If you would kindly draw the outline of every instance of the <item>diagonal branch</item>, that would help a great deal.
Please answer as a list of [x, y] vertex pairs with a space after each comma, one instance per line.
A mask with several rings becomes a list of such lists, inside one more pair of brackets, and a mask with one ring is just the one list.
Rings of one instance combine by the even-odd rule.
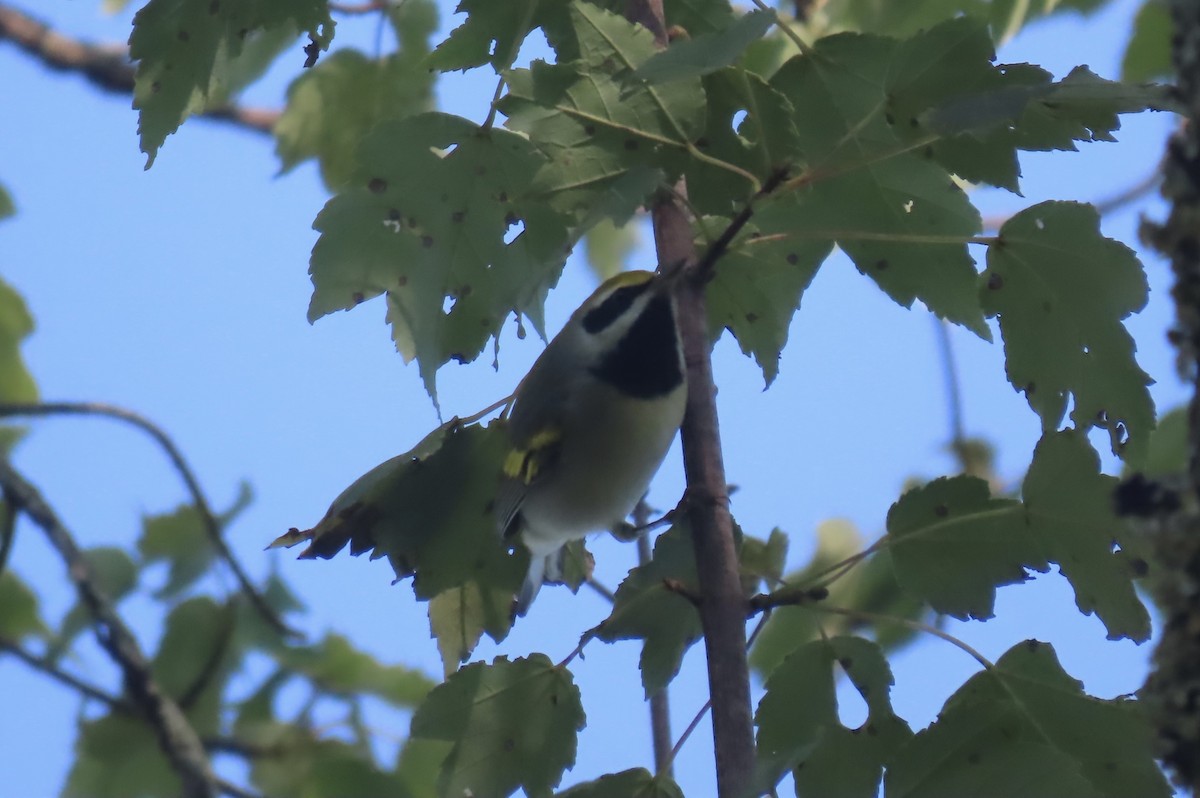
[[[6, 3], [0, 3], [0, 41], [9, 41], [50, 69], [81, 74], [93, 85], [107, 92], [125, 95], [133, 94], [136, 70], [125, 45], [99, 44], [71, 38], [55, 31], [47, 24]], [[245, 107], [228, 104], [207, 109], [197, 115], [228, 122], [261, 133], [270, 133], [280, 116], [279, 110]]]
[[134, 714], [135, 710], [128, 702], [109, 693], [100, 688], [64, 671], [48, 658], [36, 656], [12, 641], [0, 637], [0, 651], [11, 654], [31, 668], [45, 674], [54, 680], [74, 690], [83, 696], [104, 704], [113, 712], [120, 714]]
[[8, 495], [10, 501], [40, 527], [66, 564], [69, 577], [94, 619], [96, 635], [99, 643], [121, 670], [131, 702], [140, 710], [154, 729], [161, 747], [182, 782], [182, 795], [186, 798], [212, 798], [218, 791], [217, 782], [201, 741], [180, 708], [158, 685], [134, 635], [117, 614], [109, 600], [98, 587], [88, 562], [70, 534], [34, 486], [28, 482], [4, 459], [0, 459], [0, 486]]
[[229, 566], [239, 584], [241, 591], [248, 597], [258, 614], [273, 628], [282, 634], [297, 637], [301, 634], [288, 627], [269, 605], [253, 584], [223, 538], [221, 525], [206, 499], [197, 479], [178, 448], [163, 430], [142, 416], [126, 409], [101, 403], [66, 402], [35, 404], [0, 404], [0, 416], [95, 415], [118, 419], [139, 428], [151, 436], [162, 448], [183, 480], [196, 508], [207, 536], [219, 555]]

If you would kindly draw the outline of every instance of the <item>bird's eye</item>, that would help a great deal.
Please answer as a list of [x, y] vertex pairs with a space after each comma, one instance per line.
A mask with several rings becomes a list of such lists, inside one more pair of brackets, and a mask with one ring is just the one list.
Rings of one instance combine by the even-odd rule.
[[624, 286], [614, 291], [596, 307], [586, 313], [582, 321], [584, 330], [591, 334], [596, 334], [608, 327], [629, 309], [635, 299], [649, 288], [651, 282], [647, 281], [639, 284]]

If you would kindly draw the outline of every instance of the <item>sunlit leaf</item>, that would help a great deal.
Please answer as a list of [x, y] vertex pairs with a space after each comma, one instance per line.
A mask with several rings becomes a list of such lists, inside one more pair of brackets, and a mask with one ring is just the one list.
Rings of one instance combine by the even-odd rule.
[[166, 137], [175, 131], [186, 117], [204, 108], [211, 98], [224, 96], [227, 76], [233, 72], [232, 62], [241, 55], [249, 31], [268, 33], [281, 27], [306, 32], [323, 51], [332, 39], [334, 25], [326, 3], [316, 0], [247, 0], [243, 2], [214, 2], [210, 0], [151, 0], [134, 16], [129, 55], [138, 62], [134, 92], [134, 106], [139, 112], [139, 131], [142, 151], [146, 153], [148, 169]]
[[431, 634], [437, 641], [445, 675], [449, 675], [468, 659], [485, 631], [495, 639], [503, 639], [511, 623], [513, 592], [509, 589], [487, 588], [477, 582], [469, 582], [459, 587], [453, 587], [438, 594], [430, 600], [428, 610]]
[[[37, 387], [20, 354], [20, 343], [34, 330], [34, 321], [20, 295], [4, 280], [0, 278], [0, 401], [12, 403], [24, 403], [38, 401]], [[6, 197], [0, 195], [0, 206]]]
[[384, 665], [369, 654], [356, 647], [344, 636], [331, 632], [316, 644], [290, 647], [277, 653], [276, 659], [284, 667], [307, 677], [322, 691], [347, 697], [363, 694], [374, 695], [398, 707], [411, 708], [417, 705], [433, 686], [432, 680], [421, 671], [400, 665]]
[[160, 598], [170, 598], [178, 595], [206, 572], [216, 556], [215, 548], [205, 529], [199, 513], [193, 505], [182, 505], [169, 514], [143, 517], [143, 533], [138, 542], [138, 550], [146, 564], [161, 561], [169, 562], [170, 570], [166, 582], [155, 594]]
[[231, 606], [221, 606], [208, 597], [196, 597], [177, 605], [167, 617], [165, 629], [152, 665], [152, 672], [156, 682], [166, 695], [174, 699], [186, 713], [189, 721], [198, 734], [216, 734], [221, 720], [222, 696], [227, 682], [240, 658], [240, 652], [232, 645], [235, 616]]

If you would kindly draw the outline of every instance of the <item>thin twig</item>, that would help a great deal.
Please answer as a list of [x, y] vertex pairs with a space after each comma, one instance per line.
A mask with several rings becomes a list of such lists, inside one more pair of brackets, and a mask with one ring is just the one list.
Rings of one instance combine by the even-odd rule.
[[158, 685], [134, 635], [117, 614], [107, 596], [99, 589], [88, 561], [71, 535], [36, 489], [11, 467], [7, 460], [0, 459], [0, 487], [7, 491], [11, 502], [40, 527], [66, 564], [68, 575], [94, 620], [94, 629], [99, 643], [121, 670], [130, 699], [140, 710], [155, 731], [160, 745], [182, 782], [182, 794], [187, 798], [211, 798], [217, 791], [216, 779], [202, 744], [180, 708]]
[[3, 493], [0, 497], [0, 512], [3, 516], [0, 520], [0, 576], [5, 571], [15, 536], [15, 531], [17, 511], [9, 499], [7, 493]]
[[102, 689], [64, 671], [48, 658], [36, 656], [12, 641], [0, 637], [0, 650], [9, 653], [30, 667], [46, 675], [86, 697], [104, 704], [113, 712], [121, 714], [136, 714], [134, 708], [128, 701], [110, 694]]
[[181, 708], [188, 710], [196, 702], [218, 673], [232, 642], [236, 623], [235, 609], [233, 604], [226, 604], [223, 610], [223, 623], [213, 648], [197, 675], [192, 682], [180, 695], [178, 702]]
[[615, 603], [615, 592], [604, 584], [589, 576], [584, 583], [596, 593], [609, 602], [610, 604]]
[[301, 633], [288, 627], [267, 603], [252, 583], [224, 539], [220, 523], [211, 508], [194, 473], [178, 448], [163, 430], [142, 416], [126, 409], [102, 403], [70, 402], [55, 402], [38, 404], [0, 404], [0, 416], [94, 415], [112, 418], [126, 422], [149, 434], [162, 448], [183, 480], [198, 513], [207, 536], [221, 558], [227, 563], [244, 593], [260, 616], [273, 628], [282, 634], [293, 637], [302, 637]]
[[[1152, 193], [1161, 185], [1163, 177], [1162, 166], [1158, 165], [1154, 170], [1138, 181], [1108, 197], [1096, 201], [1091, 204], [1102, 217], [1117, 211], [1131, 204]], [[985, 231], [998, 231], [1014, 214], [999, 214], [983, 218], [983, 227]]]
[[972, 657], [986, 669], [990, 670], [994, 668], [994, 664], [978, 651], [965, 642], [929, 624], [901, 617], [848, 608], [835, 607], [824, 604], [815, 603], [808, 606], [815, 611], [844, 616], [866, 621], [895, 623], [911, 629], [932, 635], [952, 644]]
[[[672, 734], [670, 718], [670, 708], [669, 685], [664, 685], [661, 689], [650, 697], [649, 703], [653, 751], [656, 773], [672, 778]], [[654, 511], [642, 496], [633, 510], [632, 517], [634, 525], [641, 531], [636, 540], [637, 554], [639, 566], [647, 566], [652, 560], [652, 548], [649, 535], [650, 519]]]
[[[136, 70], [124, 45], [102, 45], [74, 39], [56, 32], [47, 24], [13, 7], [0, 3], [0, 41], [8, 40], [50, 69], [81, 74], [94, 86], [106, 92], [127, 95], [133, 94]], [[199, 115], [233, 124], [260, 133], [271, 133], [281, 114], [278, 110], [225, 105], [200, 111]]]

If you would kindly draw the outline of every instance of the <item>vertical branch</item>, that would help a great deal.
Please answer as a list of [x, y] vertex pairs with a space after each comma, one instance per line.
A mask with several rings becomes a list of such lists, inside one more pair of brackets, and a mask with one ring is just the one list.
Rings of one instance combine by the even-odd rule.
[[[670, 777], [672, 773], [672, 735], [669, 704], [669, 686], [664, 686], [661, 690], [653, 695], [649, 700], [651, 721], [652, 743], [656, 773]], [[643, 497], [633, 509], [633, 524], [639, 529], [647, 527], [650, 521], [651, 509]], [[648, 530], [638, 536], [636, 543], [639, 565], [645, 565], [651, 561], [652, 553]]]
[[[1200, 494], [1200, 133], [1194, 120], [1200, 119], [1200, 5], [1193, 0], [1172, 0], [1170, 4], [1175, 29], [1172, 41], [1177, 97], [1188, 119], [1169, 140], [1163, 168], [1163, 194], [1171, 203], [1170, 215], [1162, 226], [1146, 223], [1143, 235], [1171, 260], [1175, 281], [1172, 294], [1176, 304], [1176, 326], [1168, 335], [1178, 348], [1181, 374], [1194, 387], [1188, 414], [1188, 465], [1185, 490], [1194, 498], [1181, 504], [1192, 508]], [[1164, 617], [1163, 633], [1153, 656], [1153, 669], [1141, 692], [1157, 736], [1158, 754], [1175, 781], [1200, 796], [1200, 722], [1190, 697], [1195, 695], [1200, 676], [1200, 642], [1194, 633], [1200, 618], [1200, 594], [1194, 588], [1200, 578], [1200, 523], [1194, 511], [1176, 507], [1160, 511], [1154, 541], [1156, 573], [1152, 588]]]
[[131, 700], [142, 712], [157, 734], [159, 744], [182, 782], [182, 797], [187, 798], [211, 798], [218, 793], [218, 784], [202, 744], [180, 707], [162, 691], [152, 676], [150, 667], [133, 634], [116, 613], [110, 601], [96, 585], [89, 565], [73, 538], [35, 488], [16, 472], [6, 460], [0, 458], [0, 486], [14, 507], [18, 508], [42, 529], [67, 566], [68, 575], [94, 619], [98, 642], [119, 667]]
[[[691, 225], [681, 199], [688, 194], [682, 179], [672, 194], [662, 196], [650, 210], [659, 266], [679, 279], [675, 290], [678, 324], [686, 362], [688, 398], [681, 434], [687, 489], [686, 505], [692, 532], [700, 594], [699, 610], [705, 642], [712, 712], [718, 798], [743, 798], [750, 788], [755, 757], [746, 638], [747, 603], [740, 582], [716, 408], [705, 297], [709, 269], [701, 268], [694, 246]], [[628, 0], [627, 17], [651, 29], [660, 48], [668, 46], [667, 27], [660, 0]]]

